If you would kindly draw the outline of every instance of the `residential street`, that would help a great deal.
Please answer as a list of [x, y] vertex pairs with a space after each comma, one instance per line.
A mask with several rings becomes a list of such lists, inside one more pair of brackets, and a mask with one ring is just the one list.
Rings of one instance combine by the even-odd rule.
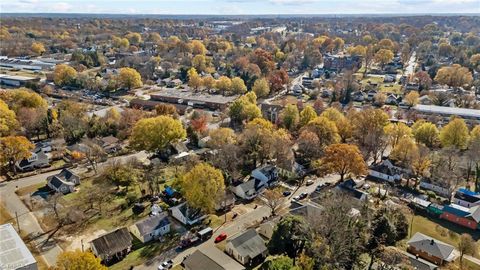
[[[197, 246], [192, 247], [178, 253], [175, 249], [163, 253], [142, 265], [135, 267], [135, 269], [142, 270], [156, 270], [159, 264], [160, 264], [167, 259], [172, 259], [175, 265], [180, 264], [184, 258], [199, 249], [214, 247], [214, 240], [220, 233], [226, 233], [229, 238], [251, 226], [258, 222], [262, 221], [264, 217], [268, 217], [270, 214], [270, 209], [266, 206], [257, 206], [259, 207], [245, 214], [238, 216], [235, 220], [228, 222], [216, 229], [212, 237], [207, 241]], [[285, 201], [281, 209], [288, 209], [290, 206], [292, 197], [304, 192], [311, 193], [314, 191], [317, 185], [328, 182], [333, 183], [338, 180], [338, 176], [334, 175], [329, 175], [325, 177], [314, 179], [315, 183], [309, 186], [302, 185], [296, 192], [293, 192], [291, 196], [285, 198]], [[293, 191], [296, 187], [290, 187]], [[307, 199], [303, 201], [309, 200]]]
[[[26, 235], [43, 235], [33, 241], [38, 245], [42, 244], [46, 240], [47, 236], [40, 226], [35, 216], [24, 204], [15, 192], [18, 189], [38, 184], [46, 181], [47, 178], [52, 175], [58, 174], [61, 170], [57, 170], [49, 172], [35, 175], [7, 182], [0, 183], [0, 200], [13, 218], [17, 212], [18, 216], [18, 221], [23, 234]], [[49, 266], [55, 265], [57, 256], [62, 250], [57, 244], [45, 248], [42, 255]], [[145, 160], [147, 156], [146, 152], [142, 151], [134, 154], [111, 158], [109, 160], [119, 160], [123, 162], [134, 157], [140, 160]], [[80, 166], [79, 168], [72, 169], [78, 173], [86, 169]], [[108, 161], [97, 165], [100, 168], [109, 162]]]

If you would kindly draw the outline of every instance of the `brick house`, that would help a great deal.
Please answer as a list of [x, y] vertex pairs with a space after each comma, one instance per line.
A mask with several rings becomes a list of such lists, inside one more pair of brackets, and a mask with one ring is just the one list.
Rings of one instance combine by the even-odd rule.
[[421, 233], [417, 232], [407, 243], [407, 251], [418, 257], [422, 258], [426, 260], [434, 263], [438, 265], [443, 265], [450, 262], [454, 261], [457, 255], [456, 256], [455, 248], [452, 246], [430, 237]]

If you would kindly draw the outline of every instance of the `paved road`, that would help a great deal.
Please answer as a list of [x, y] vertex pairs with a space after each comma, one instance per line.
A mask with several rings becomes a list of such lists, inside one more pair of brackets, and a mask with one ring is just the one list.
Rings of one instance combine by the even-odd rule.
[[[19, 223], [22, 233], [29, 235], [44, 235], [36, 239], [35, 240], [35, 244], [39, 245], [43, 243], [47, 238], [34, 215], [24, 204], [15, 192], [17, 189], [41, 183], [46, 183], [46, 178], [52, 175], [57, 174], [62, 170], [57, 170], [49, 172], [27, 177], [12, 181], [0, 183], [0, 200], [3, 204], [10, 215], [14, 217], [16, 212], [19, 216]], [[58, 254], [62, 252], [62, 250], [57, 244], [53, 244], [46, 249], [46, 247], [42, 255], [49, 266], [55, 265]], [[147, 159], [147, 154], [143, 151], [134, 154], [112, 158], [108, 160], [119, 160], [123, 162], [133, 157], [142, 160]], [[85, 171], [84, 168], [73, 169], [78, 173]], [[106, 165], [108, 161], [98, 165], [99, 168]]]
[[[26, 234], [30, 234], [34, 235], [39, 234], [44, 234], [44, 232], [38, 223], [36, 218], [23, 203], [20, 198], [16, 195], [15, 191], [20, 188], [38, 184], [44, 182], [48, 176], [56, 174], [61, 170], [57, 170], [46, 173], [32, 176], [13, 181], [0, 183], [0, 200], [6, 208], [9, 213], [14, 217], [17, 212], [19, 216], [19, 222], [21, 231]], [[53, 245], [51, 248], [43, 252], [42, 255], [48, 265], [52, 266], [55, 264], [57, 256], [62, 250], [58, 245]], [[34, 241], [38, 245], [42, 243], [46, 240], [47, 235], [42, 236]]]
[[408, 64], [406, 68], [405, 69], [405, 76], [409, 77], [409, 76], [414, 74], [416, 66], [416, 53], [414, 50], [408, 62]]
[[[184, 258], [199, 249], [201, 250], [207, 247], [214, 247], [214, 239], [221, 233], [227, 233], [228, 239], [255, 224], [262, 221], [264, 217], [269, 217], [271, 209], [266, 206], [260, 206], [255, 209], [245, 214], [238, 216], [235, 220], [230, 221], [216, 229], [211, 239], [197, 246], [178, 252], [174, 249], [163, 253], [144, 264], [136, 267], [134, 269], [143, 270], [156, 270], [159, 264], [166, 260], [172, 258], [175, 265], [180, 264]], [[282, 206], [283, 209], [289, 209], [291, 202], [291, 197], [298, 195], [303, 192], [311, 193], [315, 190], [316, 186], [327, 182], [332, 183], [338, 181], [339, 177], [334, 175], [330, 175], [322, 178], [314, 178], [315, 183], [309, 186], [302, 186], [292, 193], [290, 197], [286, 198]], [[289, 189], [294, 190], [298, 188], [290, 186]]]

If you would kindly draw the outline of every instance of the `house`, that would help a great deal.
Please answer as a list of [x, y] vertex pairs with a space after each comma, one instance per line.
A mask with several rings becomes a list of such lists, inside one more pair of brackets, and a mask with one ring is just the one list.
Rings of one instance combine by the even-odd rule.
[[479, 228], [480, 220], [480, 206], [476, 206], [468, 208], [452, 203], [443, 207], [443, 213], [439, 216], [441, 218], [460, 225], [464, 227], [469, 228], [475, 230]]
[[119, 143], [119, 139], [113, 136], [108, 136], [104, 137], [97, 139], [98, 144], [108, 153], [113, 153], [119, 150], [120, 150], [121, 147]]
[[360, 190], [361, 186], [363, 185], [361, 181], [357, 181], [352, 179], [350, 179], [341, 183], [336, 186], [336, 190], [349, 194], [355, 199], [359, 201], [366, 201], [368, 198], [368, 193], [364, 192], [365, 191]]
[[361, 91], [357, 91], [352, 94], [352, 100], [358, 102], [363, 102], [367, 97], [365, 93]]
[[268, 254], [268, 250], [266, 246], [264, 241], [256, 231], [256, 230], [252, 228], [229, 240], [228, 240], [224, 251], [243, 265], [251, 265], [256, 263], [261, 262], [266, 258]]
[[272, 236], [276, 226], [276, 222], [275, 222], [272, 220], [271, 220], [260, 224], [260, 225], [258, 229], [258, 233], [263, 237], [269, 240]]
[[367, 94], [367, 100], [369, 101], [373, 101], [377, 93], [377, 91], [375, 90], [369, 90]]
[[224, 195], [225, 196], [217, 196], [217, 202], [216, 200], [215, 210], [218, 211], [224, 211], [229, 210], [234, 207], [236, 199], [235, 198], [235, 194], [229, 191], [226, 191]]
[[49, 162], [49, 158], [47, 154], [47, 153], [42, 150], [42, 147], [37, 147], [31, 152], [31, 156], [16, 163], [16, 166], [19, 170], [24, 171], [30, 171], [38, 168], [42, 168], [50, 166]]
[[394, 82], [395, 80], [395, 76], [391, 75], [388, 75], [388, 74], [384, 76], [384, 82], [389, 83]]
[[7, 224], [0, 225], [0, 269], [19, 270], [38, 270], [37, 262], [19, 235], [11, 224], [7, 222]]
[[164, 212], [165, 213], [159, 213], [156, 215], [149, 216], [139, 221], [133, 225], [129, 227], [129, 231], [135, 236], [143, 243], [145, 243], [157, 239], [162, 236], [170, 232], [170, 222], [168, 216], [168, 214]]
[[256, 179], [252, 177], [253, 178], [251, 178], [245, 182], [235, 182], [231, 187], [230, 185], [230, 190], [237, 196], [242, 199], [249, 200], [253, 199], [259, 195], [267, 186], [268, 185], [264, 182], [258, 179]]
[[431, 182], [427, 180], [422, 180], [419, 185], [421, 189], [430, 190], [441, 196], [449, 198], [451, 195], [451, 193], [449, 189], [441, 186], [435, 183]]
[[459, 188], [455, 193], [454, 197], [452, 201], [455, 204], [457, 204], [464, 207], [469, 208], [480, 205], [480, 193], [475, 192], [468, 190], [464, 188]]
[[311, 201], [306, 202], [292, 201], [290, 208], [290, 214], [303, 217], [307, 220], [313, 220], [317, 218], [321, 215], [324, 210], [323, 206], [315, 202]]
[[407, 251], [417, 256], [426, 260], [434, 263], [438, 265], [443, 265], [447, 263], [451, 262], [455, 260], [456, 256], [455, 248], [452, 246], [430, 237], [421, 233], [417, 232], [407, 243]]
[[201, 210], [192, 208], [188, 206], [189, 205], [185, 202], [178, 205], [169, 208], [169, 210], [172, 216], [183, 224], [186, 225], [190, 226], [198, 223], [207, 217]]
[[400, 182], [402, 178], [404, 173], [408, 171], [398, 166], [394, 165], [394, 163], [388, 159], [383, 159], [382, 162], [375, 164], [372, 165], [369, 170], [369, 176], [380, 180], [386, 181], [393, 184]]
[[398, 98], [397, 96], [393, 94], [389, 94], [386, 99], [385, 102], [385, 104], [394, 105], [398, 105]]
[[127, 228], [123, 227], [93, 240], [91, 243], [91, 248], [93, 253], [105, 263], [107, 264], [115, 260], [121, 260], [131, 251], [133, 239], [129, 232]]
[[279, 174], [279, 171], [277, 167], [272, 165], [267, 165], [260, 167], [252, 171], [251, 176], [252, 177], [261, 181], [269, 186], [275, 185], [275, 182], [277, 182]]
[[80, 177], [69, 169], [63, 169], [59, 174], [51, 176], [47, 178], [47, 186], [59, 193], [67, 194], [75, 191], [75, 186], [80, 184]]
[[213, 246], [208, 246], [197, 250], [190, 255], [185, 258], [181, 264], [184, 269], [187, 270], [245, 270], [245, 267], [244, 267], [236, 261], [231, 258], [215, 247]]

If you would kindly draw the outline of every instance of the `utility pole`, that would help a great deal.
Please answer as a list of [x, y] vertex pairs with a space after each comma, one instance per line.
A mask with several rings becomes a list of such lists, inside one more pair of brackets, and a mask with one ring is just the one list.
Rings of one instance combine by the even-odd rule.
[[84, 252], [84, 246], [83, 239], [81, 239], [81, 242], [82, 252]]
[[18, 212], [16, 210], [15, 213], [16, 220], [18, 231], [20, 234], [20, 225], [18, 216]]

